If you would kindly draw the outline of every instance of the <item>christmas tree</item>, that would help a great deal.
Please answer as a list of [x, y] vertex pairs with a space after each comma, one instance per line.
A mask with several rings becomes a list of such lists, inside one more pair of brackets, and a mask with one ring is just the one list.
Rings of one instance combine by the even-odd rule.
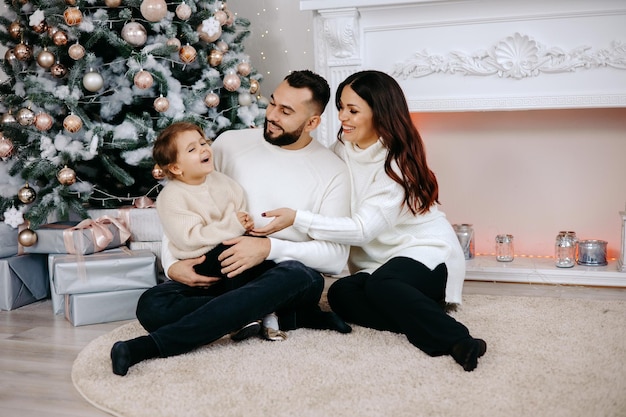
[[249, 21], [234, 14], [224, 1], [106, 0], [6, 0], [9, 15], [0, 17], [0, 41], [8, 49], [1, 64], [7, 78], [0, 86], [0, 214], [6, 219], [25, 218], [33, 229], [52, 217], [64, 221], [72, 211], [86, 219], [88, 206], [107, 207], [131, 204], [139, 197], [153, 198], [158, 194], [162, 172], [152, 159], [152, 144], [160, 130], [174, 121], [183, 120], [199, 123], [211, 140], [225, 130], [253, 127], [262, 123], [267, 101], [259, 92], [261, 77], [252, 66], [242, 44], [249, 33]]

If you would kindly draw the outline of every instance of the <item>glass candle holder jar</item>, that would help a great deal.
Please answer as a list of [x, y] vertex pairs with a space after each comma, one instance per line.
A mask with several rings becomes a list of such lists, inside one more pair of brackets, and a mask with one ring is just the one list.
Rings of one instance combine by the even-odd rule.
[[555, 266], [562, 268], [566, 268], [573, 267], [576, 262], [578, 239], [574, 231], [560, 231], [556, 238], [555, 245]]
[[514, 260], [514, 255], [513, 236], [509, 234], [500, 234], [496, 236], [496, 260], [500, 262], [510, 262]]

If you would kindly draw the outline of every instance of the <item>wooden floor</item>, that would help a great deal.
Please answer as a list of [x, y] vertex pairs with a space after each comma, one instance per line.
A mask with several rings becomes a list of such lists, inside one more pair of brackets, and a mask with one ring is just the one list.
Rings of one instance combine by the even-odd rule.
[[[75, 356], [92, 340], [127, 322], [120, 322], [74, 327], [62, 316], [53, 316], [51, 301], [47, 300], [29, 305], [10, 312], [0, 311], [0, 417], [100, 417], [110, 415], [95, 408], [85, 401], [75, 389], [71, 381], [70, 373]], [[464, 294], [518, 295], [525, 296], [543, 296], [573, 298], [612, 299], [626, 300], [626, 289], [577, 287], [524, 284], [499, 284], [486, 282], [468, 281], [465, 285]]]

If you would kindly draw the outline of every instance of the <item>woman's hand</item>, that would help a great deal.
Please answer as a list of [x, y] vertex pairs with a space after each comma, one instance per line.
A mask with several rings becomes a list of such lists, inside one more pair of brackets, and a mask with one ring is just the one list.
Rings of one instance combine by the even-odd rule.
[[254, 236], [266, 236], [284, 229], [292, 225], [295, 221], [296, 211], [288, 208], [280, 208], [262, 213], [262, 217], [272, 217], [274, 218], [270, 223], [263, 227], [253, 229], [250, 234]]

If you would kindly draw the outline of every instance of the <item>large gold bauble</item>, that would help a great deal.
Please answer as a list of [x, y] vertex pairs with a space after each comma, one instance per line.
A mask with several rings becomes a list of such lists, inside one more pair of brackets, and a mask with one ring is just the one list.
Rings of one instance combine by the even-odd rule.
[[14, 49], [12, 48], [6, 50], [4, 58], [6, 62], [10, 65], [14, 65], [12, 64], [17, 61], [17, 57], [15, 56]]
[[222, 62], [223, 58], [223, 53], [220, 51], [216, 49], [212, 49], [209, 54], [208, 58], [207, 59], [210, 66], [215, 67], [219, 66]]
[[70, 114], [64, 119], [63, 124], [64, 127], [68, 132], [73, 133], [77, 132], [82, 128], [83, 124], [82, 120], [77, 116], [73, 114]]
[[0, 121], [1, 124], [6, 124], [15, 123], [17, 122], [10, 109], [9, 112], [6, 113], [1, 116]]
[[181, 48], [181, 41], [177, 38], [171, 38], [166, 41], [166, 45], [168, 46], [172, 46], [176, 48], [176, 51], [179, 51]]
[[167, 5], [165, 0], [143, 0], [140, 6], [140, 11], [143, 17], [147, 20], [151, 22], [157, 22], [163, 19], [167, 14]]
[[116, 8], [118, 7], [122, 4], [122, 0], [104, 0], [105, 5], [108, 7], [112, 8]]
[[18, 43], [13, 49], [13, 52], [16, 58], [21, 61], [26, 61], [31, 59], [33, 55], [33, 50], [31, 46], [27, 44], [22, 43]]
[[37, 241], [37, 233], [30, 229], [25, 229], [21, 231], [20, 231], [18, 235], [18, 243], [23, 246], [25, 247], [29, 247], [34, 245]]
[[23, 187], [18, 190], [17, 196], [20, 201], [24, 204], [29, 204], [36, 200], [36, 192], [27, 182]]
[[214, 14], [214, 18], [221, 24], [219, 25], [224, 25], [226, 22], [228, 18], [228, 16], [225, 11], [221, 10], [217, 10]]
[[10, 24], [9, 27], [8, 31], [10, 36], [14, 39], [18, 39], [20, 38], [22, 34], [24, 29], [20, 22], [15, 21]]
[[74, 170], [65, 166], [64, 168], [60, 170], [57, 174], [57, 178], [59, 182], [63, 185], [68, 186], [74, 184], [76, 181], [76, 174]]
[[40, 34], [45, 33], [48, 29], [48, 25], [46, 21], [44, 20], [40, 21], [42, 22], [30, 27], [37, 33]]
[[62, 46], [66, 45], [69, 39], [67, 33], [61, 30], [57, 30], [52, 37], [53, 43], [58, 46]]
[[73, 26], [77, 25], [81, 23], [83, 18], [82, 12], [80, 11], [78, 7], [70, 7], [64, 11], [64, 17], [65, 21], [69, 26]]

